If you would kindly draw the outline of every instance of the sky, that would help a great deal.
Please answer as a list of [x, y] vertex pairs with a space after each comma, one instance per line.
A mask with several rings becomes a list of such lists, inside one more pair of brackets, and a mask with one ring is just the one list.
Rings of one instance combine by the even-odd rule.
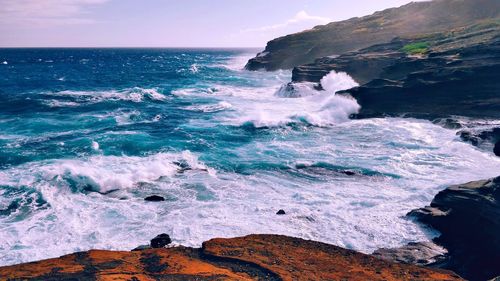
[[410, 0], [232, 0], [0, 0], [0, 47], [260, 47], [264, 47], [267, 41], [288, 34], [297, 32], [330, 22], [366, 15], [386, 8], [399, 6], [411, 2]]

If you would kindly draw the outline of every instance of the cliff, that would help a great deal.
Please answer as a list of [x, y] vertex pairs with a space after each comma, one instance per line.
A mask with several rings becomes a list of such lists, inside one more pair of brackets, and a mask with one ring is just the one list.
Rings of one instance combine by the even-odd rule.
[[500, 1], [494, 0], [435, 0], [427, 2], [414, 2], [398, 8], [388, 9], [368, 16], [330, 23], [322, 26], [317, 26], [312, 29], [278, 38], [268, 42], [264, 51], [249, 61], [245, 68], [249, 70], [267, 70], [290, 69], [296, 66], [313, 62], [317, 58], [342, 54], [346, 52], [352, 51], [389, 41], [395, 37], [412, 36], [437, 32], [441, 32], [469, 25], [481, 20], [500, 17]]
[[463, 116], [481, 118], [500, 118], [500, 98], [498, 94], [500, 82], [496, 77], [500, 70], [500, 20], [494, 19], [470, 26], [435, 34], [396, 38], [389, 42], [372, 46], [358, 51], [350, 52], [334, 58], [320, 58], [313, 63], [294, 67], [291, 88], [295, 82], [314, 82], [319, 84], [321, 78], [332, 70], [346, 72], [358, 82], [361, 86], [339, 93], [354, 97], [361, 106], [358, 118], [389, 116], [408, 116], [427, 119], [444, 118], [451, 116]]

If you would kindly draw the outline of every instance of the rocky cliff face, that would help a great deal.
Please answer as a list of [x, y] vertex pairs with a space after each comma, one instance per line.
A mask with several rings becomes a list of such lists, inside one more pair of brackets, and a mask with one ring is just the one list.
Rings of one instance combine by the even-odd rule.
[[500, 176], [498, 178], [449, 187], [437, 195], [428, 207], [413, 211], [408, 215], [433, 228], [438, 230], [443, 234], [434, 241], [448, 249], [449, 260], [442, 267], [453, 270], [469, 280], [488, 280], [495, 277], [500, 276]]
[[500, 82], [496, 77], [500, 70], [500, 20], [493, 20], [443, 33], [415, 37], [397, 38], [388, 43], [381, 44], [332, 58], [321, 58], [312, 63], [294, 68], [292, 82], [319, 82], [322, 77], [333, 70], [349, 73], [361, 86], [341, 93], [350, 95], [356, 99], [361, 106], [358, 118], [388, 116], [409, 116], [429, 119], [440, 118], [456, 115], [461, 116], [500, 119]]
[[381, 260], [370, 256], [323, 243], [276, 235], [251, 235], [246, 237], [230, 239], [215, 239], [205, 242], [201, 249], [197, 249], [181, 247], [141, 250], [129, 252], [97, 251], [96, 250], [68, 255], [60, 258], [13, 266], [0, 268], [0, 280], [162, 280], [355, 280], [399, 280], [463, 280], [457, 275], [449, 271], [425, 268], [412, 265], [399, 264]]
[[264, 70], [290, 69], [296, 66], [313, 62], [317, 58], [335, 55], [340, 55], [347, 52], [390, 41], [395, 37], [419, 35], [445, 31], [472, 24], [477, 21], [500, 17], [500, 1], [494, 0], [435, 0], [431, 2], [417, 2], [408, 4], [399, 8], [388, 9], [369, 16], [331, 23], [323, 26], [318, 26], [313, 29], [275, 39], [269, 42], [263, 52], [248, 62], [246, 68], [250, 70]]

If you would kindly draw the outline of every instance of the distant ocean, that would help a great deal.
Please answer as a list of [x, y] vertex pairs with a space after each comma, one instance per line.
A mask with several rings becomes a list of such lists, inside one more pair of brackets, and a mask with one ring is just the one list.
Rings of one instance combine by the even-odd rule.
[[[369, 253], [377, 248], [399, 246], [411, 241], [426, 240], [436, 235], [404, 217], [408, 211], [429, 204], [436, 193], [446, 185], [497, 176], [500, 163], [493, 155], [460, 141], [455, 132], [423, 120], [397, 118], [350, 120], [348, 116], [358, 110], [357, 101], [334, 95], [335, 91], [357, 85], [347, 74], [332, 73], [325, 79], [326, 91], [317, 91], [307, 84], [293, 96], [279, 88], [291, 78], [291, 71], [265, 72], [250, 72], [242, 70], [247, 59], [259, 50], [175, 49], [0, 49], [0, 266], [41, 259], [93, 248], [129, 250], [148, 241], [159, 233], [169, 233], [177, 244], [196, 247], [209, 238], [239, 236], [254, 233], [277, 233], [317, 240]], [[145, 202], [144, 197], [158, 195], [165, 198], [165, 202]], [[283, 217], [274, 214], [280, 209], [287, 211]]]

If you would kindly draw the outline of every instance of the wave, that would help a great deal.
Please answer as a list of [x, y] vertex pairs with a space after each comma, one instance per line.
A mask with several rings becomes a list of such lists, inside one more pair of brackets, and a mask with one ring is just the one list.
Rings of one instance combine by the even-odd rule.
[[208, 113], [212, 113], [221, 111], [232, 108], [231, 104], [225, 101], [222, 101], [215, 104], [201, 105], [196, 105], [185, 107], [185, 109], [192, 111]]
[[358, 85], [351, 77], [344, 73], [337, 73], [333, 71], [322, 80], [325, 90], [316, 90], [312, 83], [298, 84], [294, 85], [294, 91], [290, 92], [282, 88], [268, 87], [255, 88], [235, 87], [220, 87], [218, 91], [214, 93], [218, 97], [222, 96], [226, 97], [226, 101], [233, 105], [234, 113], [221, 117], [223, 122], [236, 126], [251, 125], [257, 128], [275, 127], [298, 123], [303, 123], [315, 126], [325, 127], [348, 121], [350, 115], [358, 112], [360, 107], [354, 99], [344, 96], [336, 95], [335, 92], [353, 87]]
[[71, 99], [70, 101], [52, 100], [45, 102], [45, 104], [51, 107], [72, 107], [87, 104], [93, 104], [102, 102], [127, 101], [138, 103], [148, 100], [155, 101], [164, 101], [168, 98], [156, 89], [146, 89], [137, 87], [123, 90], [95, 91], [73, 91], [69, 90], [57, 92], [52, 92], [44, 93], [45, 96], [67, 98]]
[[255, 56], [254, 54], [250, 53], [244, 53], [246, 54], [241, 54], [233, 56], [228, 59], [224, 62], [219, 64], [216, 64], [208, 65], [208, 67], [219, 68], [227, 69], [228, 70], [240, 72], [245, 70], [244, 68], [249, 59], [250, 59]]
[[[209, 169], [202, 163], [198, 161], [197, 157], [187, 150], [181, 153], [160, 153], [145, 157], [127, 156], [93, 156], [86, 159], [68, 160], [56, 160], [33, 163], [0, 172], [0, 178], [2, 182], [12, 185], [16, 182], [16, 178], [23, 178], [25, 185], [41, 188], [56, 187], [63, 189], [68, 189], [74, 192], [86, 192], [91, 191], [105, 193], [116, 190], [128, 189], [136, 187], [138, 183], [155, 181], [162, 177], [172, 177], [182, 169], [206, 170], [213, 174], [213, 170]], [[99, 150], [99, 144], [93, 140], [91, 147], [95, 150]], [[26, 171], [31, 173], [25, 176]]]

